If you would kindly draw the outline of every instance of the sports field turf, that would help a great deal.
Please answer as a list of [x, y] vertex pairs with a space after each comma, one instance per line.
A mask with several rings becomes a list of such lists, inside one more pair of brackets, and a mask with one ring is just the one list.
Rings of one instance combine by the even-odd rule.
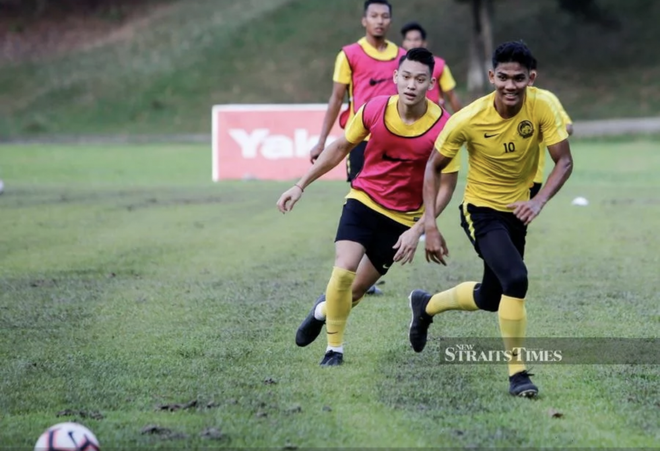
[[[426, 350], [416, 355], [407, 342], [409, 315], [406, 296], [414, 288], [438, 290], [481, 275], [481, 264], [458, 224], [458, 193], [440, 223], [452, 254], [447, 269], [425, 263], [420, 249], [412, 266], [393, 267], [382, 288], [386, 296], [366, 299], [349, 318], [344, 367], [324, 369], [317, 366], [325, 348], [324, 337], [306, 349], [294, 346], [295, 329], [326, 284], [333, 262], [333, 237], [347, 184], [324, 181], [310, 187], [292, 213], [282, 217], [274, 203], [288, 184], [256, 181], [211, 183], [210, 152], [206, 146], [6, 146], [0, 148], [0, 176], [7, 184], [0, 200], [0, 445], [5, 448], [29, 449], [46, 426], [77, 418], [95, 432], [104, 449], [203, 449], [207, 447], [303, 448], [308, 447], [591, 447], [628, 448], [657, 447], [660, 440], [660, 374], [658, 365], [540, 365], [533, 368], [542, 396], [534, 401], [509, 396], [505, 365], [441, 365], [443, 344], [439, 337], [498, 337], [495, 314], [449, 312], [436, 318]], [[528, 335], [536, 337], [659, 337], [657, 233], [660, 228], [660, 154], [657, 140], [574, 141], [575, 170], [573, 178], [529, 229], [527, 259], [529, 270]], [[171, 429], [171, 434], [141, 434], [148, 424]], [[217, 428], [223, 435], [218, 441], [199, 436], [205, 428]], [[195, 400], [196, 406], [171, 412], [161, 409], [166, 404], [184, 404]], [[580, 195], [590, 200], [588, 207], [572, 207], [571, 200]], [[56, 417], [69, 408], [75, 416]]]

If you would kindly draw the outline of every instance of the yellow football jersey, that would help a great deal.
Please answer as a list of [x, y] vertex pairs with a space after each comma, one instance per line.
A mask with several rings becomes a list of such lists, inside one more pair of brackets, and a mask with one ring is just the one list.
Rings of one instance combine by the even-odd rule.
[[[533, 183], [544, 183], [544, 176], [546, 156], [546, 146], [544, 142], [541, 142], [539, 146], [539, 162], [537, 171]], [[557, 97], [551, 91], [536, 88], [541, 92], [546, 93], [553, 102], [555, 107], [559, 112], [565, 127], [570, 124], [572, 124], [572, 120]]]
[[452, 116], [436, 141], [435, 148], [444, 156], [454, 159], [463, 144], [467, 146], [468, 158], [467, 184], [464, 196], [464, 202], [501, 211], [512, 211], [507, 206], [517, 201], [529, 200], [529, 190], [538, 167], [540, 140], [544, 140], [546, 145], [553, 145], [564, 140], [568, 137], [563, 121], [548, 94], [533, 87], [527, 87], [523, 106], [517, 115], [508, 119], [502, 118], [494, 107], [495, 92], [478, 99]]

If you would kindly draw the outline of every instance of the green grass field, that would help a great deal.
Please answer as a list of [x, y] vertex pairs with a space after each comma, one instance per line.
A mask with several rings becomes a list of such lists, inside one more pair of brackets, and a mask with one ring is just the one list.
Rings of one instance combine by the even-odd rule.
[[[385, 296], [367, 299], [349, 318], [345, 366], [323, 370], [317, 365], [324, 351], [323, 339], [303, 350], [294, 346], [294, 331], [327, 281], [333, 262], [333, 237], [346, 185], [340, 182], [321, 182], [306, 191], [304, 199], [289, 216], [278, 214], [274, 203], [287, 184], [260, 182], [210, 183], [210, 152], [206, 146], [67, 146], [1, 147], [0, 176], [7, 186], [0, 198], [0, 443], [3, 448], [30, 449], [46, 426], [78, 418], [95, 432], [104, 449], [204, 449], [208, 447], [299, 448], [316, 447], [594, 447], [627, 448], [657, 447], [660, 440], [660, 378], [657, 365], [541, 365], [534, 368], [542, 396], [533, 402], [508, 395], [505, 365], [441, 365], [442, 337], [498, 337], [495, 314], [450, 312], [436, 319], [426, 351], [415, 355], [407, 341], [409, 314], [406, 297], [412, 288], [438, 290], [481, 275], [481, 264], [459, 226], [455, 200], [440, 221], [452, 256], [447, 269], [425, 263], [420, 252], [412, 266], [395, 267], [385, 279]], [[657, 140], [574, 141], [575, 175], [529, 229], [527, 261], [531, 276], [528, 303], [528, 335], [538, 337], [658, 337], [660, 330], [657, 290], [660, 166]], [[102, 413], [103, 419], [56, 416], [65, 409]], [[197, 407], [171, 412], [156, 410], [161, 404], [198, 402]], [[174, 435], [143, 435], [140, 430], [149, 424], [170, 428]], [[201, 430], [219, 428], [225, 436], [217, 441], [200, 437]], [[569, 201], [583, 195], [591, 201], [588, 207], [572, 207]], [[563, 418], [552, 418], [551, 408], [563, 413]]]

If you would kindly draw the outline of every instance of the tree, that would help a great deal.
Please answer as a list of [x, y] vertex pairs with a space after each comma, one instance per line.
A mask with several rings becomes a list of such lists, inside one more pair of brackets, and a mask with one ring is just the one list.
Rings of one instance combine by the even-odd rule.
[[[491, 66], [490, 59], [494, 49], [493, 32], [494, 0], [456, 0], [457, 2], [469, 5], [472, 13], [472, 31], [470, 40], [468, 73], [467, 78], [467, 87], [469, 96], [475, 98], [484, 94], [488, 88], [488, 80], [487, 73]], [[558, 8], [570, 14], [578, 20], [583, 22], [597, 24], [609, 31], [618, 29], [620, 24], [613, 12], [604, 10], [596, 0], [557, 0]]]
[[469, 95], [473, 98], [478, 97], [487, 91], [488, 81], [487, 75], [490, 65], [489, 59], [494, 49], [492, 20], [493, 14], [493, 0], [470, 0], [473, 20], [471, 37], [470, 42], [469, 61], [467, 87]]

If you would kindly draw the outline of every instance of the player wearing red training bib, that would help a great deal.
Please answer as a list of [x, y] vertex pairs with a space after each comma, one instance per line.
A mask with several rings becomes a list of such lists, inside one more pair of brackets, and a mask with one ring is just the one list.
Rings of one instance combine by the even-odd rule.
[[[420, 220], [424, 212], [422, 192], [425, 166], [433, 150], [433, 145], [449, 116], [447, 112], [426, 98], [426, 92], [435, 82], [432, 76], [434, 63], [433, 56], [427, 49], [410, 50], [402, 59], [393, 76], [399, 95], [375, 97], [360, 108], [348, 124], [344, 135], [332, 143], [303, 177], [280, 197], [276, 205], [282, 213], [290, 211], [310, 184], [339, 164], [366, 136], [372, 135], [365, 150], [365, 165], [353, 182], [342, 212], [335, 240], [335, 263], [325, 294], [318, 299], [297, 331], [296, 342], [299, 346], [307, 346], [315, 340], [325, 324], [327, 333], [328, 345], [321, 365], [332, 366], [343, 363], [343, 336], [348, 316], [370, 287], [398, 260], [404, 264], [412, 261], [423, 228]], [[458, 163], [452, 162], [444, 171], [443, 183], [437, 196], [436, 213], [446, 207], [455, 186]]]

